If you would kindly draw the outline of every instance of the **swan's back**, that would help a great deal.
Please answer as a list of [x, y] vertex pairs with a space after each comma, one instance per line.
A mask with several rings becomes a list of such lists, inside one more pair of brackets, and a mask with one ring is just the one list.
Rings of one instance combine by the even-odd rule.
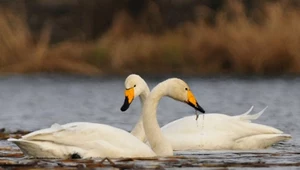
[[212, 135], [225, 135], [229, 137], [234, 140], [248, 136], [262, 134], [280, 134], [283, 132], [273, 127], [249, 122], [236, 119], [226, 115], [220, 114], [206, 114], [204, 115], [199, 115], [198, 120], [195, 120], [195, 116], [188, 116], [174, 121], [161, 128], [165, 134], [187, 134], [208, 133], [208, 132]]

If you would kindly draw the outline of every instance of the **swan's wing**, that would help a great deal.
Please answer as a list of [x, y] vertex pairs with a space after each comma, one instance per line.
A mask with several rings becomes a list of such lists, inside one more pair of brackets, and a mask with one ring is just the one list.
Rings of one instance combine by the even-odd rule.
[[44, 134], [54, 133], [57, 132], [64, 129], [63, 128], [61, 125], [54, 123], [56, 124], [54, 124], [49, 128], [47, 128], [35, 131], [21, 137], [24, 139], [30, 139], [32, 137]]
[[252, 111], [253, 107], [253, 106], [245, 113], [240, 115], [234, 116], [232, 117], [237, 119], [243, 121], [251, 122], [251, 120], [255, 120], [259, 118], [264, 112], [268, 107], [267, 105], [263, 110], [262, 110], [259, 112], [255, 114], [250, 115], [248, 114]]
[[[196, 121], [194, 114], [193, 116], [188, 116], [178, 119], [167, 124], [161, 128], [164, 133], [197, 133], [203, 129], [203, 126], [205, 126], [205, 130], [207, 128], [212, 129], [220, 127], [217, 125], [219, 122], [219, 120], [224, 120], [228, 119], [229, 116], [222, 114], [208, 113], [210, 114], [200, 115]], [[204, 125], [203, 123], [204, 121]]]
[[225, 135], [229, 137], [227, 138], [237, 139], [248, 136], [260, 134], [280, 134], [283, 132], [273, 127], [254, 123], [250, 123], [245, 121], [241, 121], [238, 119], [234, 119], [229, 116], [224, 115], [220, 114], [205, 114], [203, 119], [203, 115], [200, 115], [197, 121], [195, 120], [195, 116], [190, 116], [179, 119], [168, 124], [161, 128], [163, 132], [169, 134], [181, 134], [179, 133], [188, 134], [193, 134], [197, 135], [197, 134], [209, 132], [210, 135], [214, 134], [217, 135]]
[[235, 150], [236, 149], [259, 149], [266, 148], [270, 146], [275, 143], [282, 141], [286, 141], [292, 138], [291, 135], [287, 134], [260, 134], [262, 135], [258, 135], [250, 136], [236, 140]]
[[252, 107], [247, 111], [244, 113], [238, 116], [248, 115], [252, 110], [253, 110], [254, 106], [250, 106]]
[[62, 125], [61, 125], [57, 123], [55, 123], [49, 128], [47, 128], [35, 131], [21, 137], [24, 139], [28, 139], [27, 140], [35, 137], [41, 135], [49, 134], [53, 134], [66, 129], [67, 128], [74, 126], [77, 126], [82, 124], [86, 124], [86, 122], [73, 122], [71, 123], [66, 124]]
[[[177, 150], [196, 149], [220, 149], [243, 148], [247, 149], [247, 144], [249, 141], [249, 148], [262, 147], [268, 147], [270, 143], [280, 141], [289, 138], [279, 130], [275, 128], [269, 126], [253, 123], [246, 121], [242, 121], [239, 119], [233, 118], [230, 116], [219, 114], [205, 114], [204, 117], [201, 114], [196, 122], [195, 116], [190, 116], [179, 119], [168, 124], [161, 128], [167, 139], [172, 143], [173, 148]], [[270, 142], [264, 142], [264, 138], [269, 141]]]
[[77, 146], [82, 146], [87, 143], [91, 141], [102, 141], [102, 143], [108, 143], [116, 147], [131, 150], [148, 148], [148, 150], [152, 150], [148, 146], [129, 133], [121, 129], [113, 127], [108, 125], [103, 124], [89, 123], [79, 122], [77, 123], [71, 123], [63, 125], [53, 125], [49, 128], [40, 130], [29, 134], [24, 136], [22, 139], [26, 140], [35, 141], [46, 141], [51, 142], [62, 145]]

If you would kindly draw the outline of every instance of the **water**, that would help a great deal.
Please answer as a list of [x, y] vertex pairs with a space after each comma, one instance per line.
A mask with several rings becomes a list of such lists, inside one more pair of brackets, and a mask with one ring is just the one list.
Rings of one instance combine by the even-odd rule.
[[[48, 75], [33, 75], [31, 76], [12, 76], [0, 77], [0, 106], [1, 110], [0, 119], [0, 126], [10, 131], [15, 131], [19, 129], [30, 131], [48, 127], [55, 123], [60, 124], [77, 121], [83, 121], [100, 123], [104, 123], [130, 131], [138, 119], [141, 108], [140, 103], [136, 99], [127, 112], [121, 112], [120, 108], [123, 103], [124, 97], [124, 83], [125, 77], [113, 78], [106, 78]], [[253, 114], [258, 112], [266, 106], [269, 106], [265, 113], [255, 122], [275, 127], [293, 136], [292, 140], [278, 144], [269, 149], [255, 152], [245, 153], [240, 156], [241, 153], [231, 152], [208, 152], [208, 157], [204, 152], [200, 152], [177, 153], [178, 155], [191, 156], [198, 158], [214, 161], [244, 162], [259, 161], [260, 159], [259, 155], [264, 154], [262, 161], [266, 160], [272, 163], [295, 163], [300, 159], [299, 150], [300, 135], [298, 131], [300, 124], [299, 125], [300, 78], [270, 78], [266, 79], [258, 78], [182, 78], [189, 84], [199, 103], [208, 113], [216, 112], [231, 115], [237, 115], [246, 112], [253, 104], [254, 108]], [[164, 97], [159, 105], [158, 112], [158, 118], [161, 126], [173, 120], [186, 116], [194, 114], [194, 110], [187, 105]], [[151, 88], [165, 78], [146, 78], [147, 83]]]

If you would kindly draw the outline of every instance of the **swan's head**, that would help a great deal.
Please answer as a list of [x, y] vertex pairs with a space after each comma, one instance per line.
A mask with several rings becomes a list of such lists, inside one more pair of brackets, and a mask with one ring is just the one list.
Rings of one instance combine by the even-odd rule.
[[120, 110], [122, 111], [126, 111], [129, 107], [133, 100], [146, 90], [149, 89], [146, 83], [140, 76], [135, 74], [130, 74], [125, 80], [125, 84], [124, 82], [125, 88], [125, 98], [124, 103], [121, 108]]
[[181, 101], [186, 103], [197, 110], [203, 113], [205, 113], [204, 109], [199, 105], [196, 99], [187, 83], [186, 84], [183, 80], [176, 78], [172, 78], [165, 81], [165, 82], [167, 85], [168, 90], [167, 91], [167, 96], [171, 97], [176, 100]]

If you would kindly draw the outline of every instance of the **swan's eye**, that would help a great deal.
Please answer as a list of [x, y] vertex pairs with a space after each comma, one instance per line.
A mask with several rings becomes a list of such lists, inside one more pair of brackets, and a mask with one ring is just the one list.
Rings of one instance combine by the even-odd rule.
[[133, 86], [136, 87], [136, 85]]
[[188, 89], [189, 88], [185, 88], [186, 92]]

